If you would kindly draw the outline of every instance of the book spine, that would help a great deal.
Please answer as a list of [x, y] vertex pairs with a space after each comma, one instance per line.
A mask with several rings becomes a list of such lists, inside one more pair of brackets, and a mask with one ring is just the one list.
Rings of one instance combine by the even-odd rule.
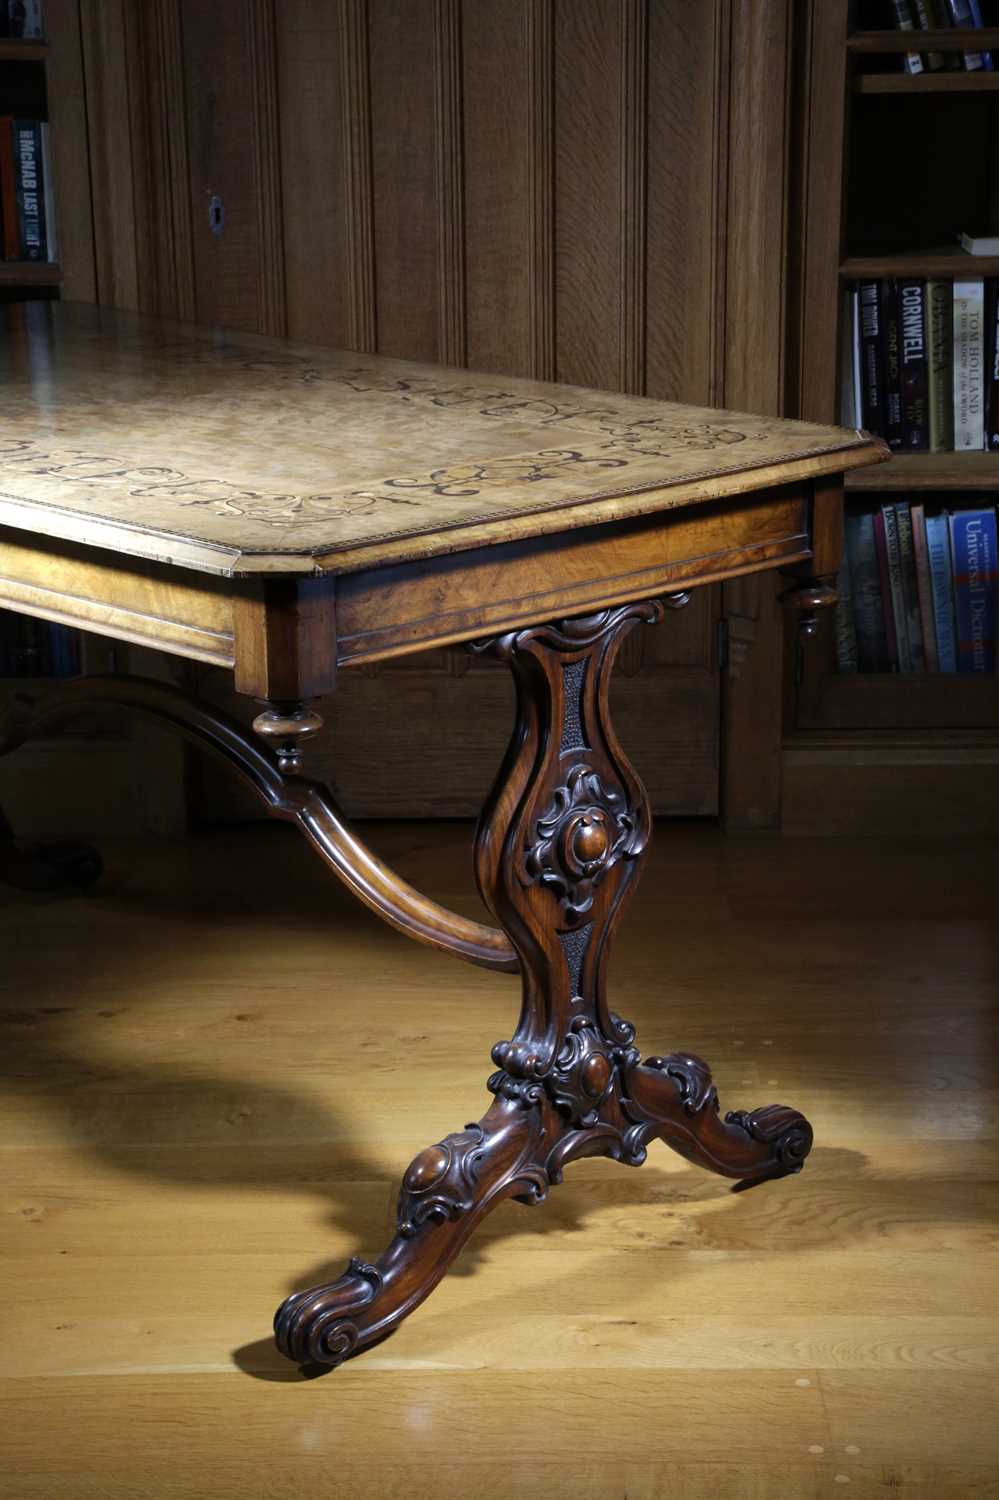
[[849, 557], [859, 672], [877, 673], [889, 670], [890, 664], [882, 600], [878, 552], [875, 534], [875, 519], [872, 513], [848, 511], [845, 520], [846, 551]]
[[[978, 29], [983, 29], [983, 18], [981, 9], [980, 0], [968, 0], [968, 7], [970, 11], [972, 25]], [[983, 50], [979, 53], [982, 68], [987, 71], [992, 71], [994, 67], [992, 54], [990, 50]]]
[[[915, 23], [912, 9], [908, 0], [891, 0], [891, 7], [896, 29], [904, 31], [910, 31], [915, 29]], [[923, 72], [923, 62], [919, 52], [909, 52], [904, 54], [902, 59], [904, 70], [911, 74], [919, 74]]]
[[908, 651], [909, 670], [917, 673], [926, 671], [926, 661], [920, 612], [911, 510], [907, 501], [894, 505], [895, 512], [899, 554], [899, 570], [905, 633]]
[[[951, 23], [954, 27], [969, 28], [976, 26], [975, 14], [970, 0], [946, 0]], [[977, 71], [986, 68], [985, 56], [982, 52], [968, 51], [963, 54], [965, 70], [970, 71]], [[976, 25], [981, 25], [980, 17]], [[988, 66], [991, 67], [991, 57]]]
[[940, 671], [933, 601], [933, 589], [928, 548], [925, 507], [920, 503], [914, 503], [910, 506], [918, 602], [926, 672], [936, 674]]
[[2, 209], [3, 231], [3, 255], [6, 260], [16, 260], [20, 258], [20, 239], [19, 235], [15, 160], [14, 155], [14, 122], [12, 116], [1, 116], [0, 121], [0, 205]]
[[863, 427], [873, 434], [884, 436], [883, 366], [880, 282], [874, 281], [860, 282], [859, 293], [862, 372], [862, 393]]
[[854, 292], [849, 286], [843, 293], [841, 299], [840, 384], [840, 422], [845, 426], [860, 426], [855, 418], [856, 404], [855, 369], [855, 356]]
[[985, 428], [985, 446], [990, 451], [999, 451], [999, 279], [993, 278], [986, 283], [987, 294], [986, 303], [986, 379], [984, 424]]
[[941, 673], [952, 674], [957, 672], [956, 631], [953, 592], [953, 577], [948, 519], [944, 513], [926, 516], [926, 535], [933, 599], [933, 612], [936, 635], [938, 669]]
[[912, 451], [927, 451], [929, 447], [928, 384], [925, 314], [925, 282], [903, 280], [900, 285], [903, 445], [905, 449]]
[[953, 447], [953, 393], [952, 386], [953, 364], [952, 339], [953, 328], [952, 283], [943, 281], [927, 282], [926, 298], [928, 415], [930, 451], [950, 451]]
[[957, 663], [959, 673], [992, 674], [995, 669], [996, 545], [996, 511], [991, 508], [986, 510], [965, 510], [952, 512], [950, 521], [957, 641]]
[[56, 230], [56, 219], [52, 167], [52, 160], [50, 130], [47, 122], [41, 122], [40, 129], [43, 197], [45, 228], [48, 260], [55, 263], [58, 259], [58, 248]]
[[838, 594], [834, 617], [837, 669], [842, 673], [856, 673], [859, 667], [857, 634], [855, 618], [852, 575], [848, 548], [844, 549], [838, 580]]
[[859, 288], [854, 286], [851, 293], [851, 318], [853, 373], [854, 413], [851, 425], [860, 430], [864, 425], [862, 361], [861, 346], [861, 322]]
[[984, 325], [984, 307], [983, 280], [979, 279], [953, 282], [953, 380], [954, 446], [956, 451], [981, 450], [984, 445]]
[[903, 444], [902, 390], [901, 371], [901, 329], [899, 287], [896, 279], [892, 278], [882, 282], [883, 369], [884, 373], [884, 437], [890, 448], [899, 450]]
[[[935, 29], [935, 18], [931, 8], [930, 0], [912, 0], [912, 7], [919, 30], [928, 30]], [[945, 59], [944, 54], [938, 51], [930, 51], [922, 54], [924, 65], [928, 70], [937, 71], [945, 68]]]
[[[888, 534], [885, 512], [892, 507], [881, 507], [874, 515], [874, 527], [878, 561], [881, 598], [887, 648], [887, 659], [889, 670], [900, 671], [899, 634], [892, 588], [892, 573]], [[894, 518], [892, 513], [892, 533], [897, 562], [897, 534], [894, 527]]]
[[40, 132], [38, 121], [15, 120], [15, 162], [17, 177], [18, 222], [22, 254], [25, 259], [33, 261], [45, 260], [46, 254]]

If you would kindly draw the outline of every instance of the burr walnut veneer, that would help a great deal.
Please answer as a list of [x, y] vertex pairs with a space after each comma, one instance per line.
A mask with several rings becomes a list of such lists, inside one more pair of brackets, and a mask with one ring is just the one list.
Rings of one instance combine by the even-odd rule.
[[[883, 458], [883, 447], [864, 433], [351, 354], [69, 305], [38, 304], [9, 313], [0, 435], [0, 606], [233, 669], [237, 690], [259, 701], [252, 733], [167, 685], [126, 677], [78, 678], [22, 716], [5, 712], [0, 748], [9, 749], [104, 704], [157, 716], [223, 759], [252, 786], [272, 815], [294, 822], [349, 888], [400, 930], [479, 965], [521, 974], [522, 1006], [512, 1037], [493, 1046], [492, 1103], [481, 1119], [420, 1152], [403, 1175], [395, 1239], [376, 1261], [355, 1260], [335, 1283], [292, 1295], [276, 1314], [278, 1344], [293, 1360], [333, 1364], [388, 1333], [433, 1289], [477, 1223], [502, 1196], [539, 1202], [575, 1157], [600, 1154], [637, 1166], [654, 1138], [743, 1186], [799, 1170], [812, 1141], [806, 1120], [780, 1104], [722, 1117], [706, 1063], [684, 1053], [641, 1059], [630, 1025], [611, 1010], [605, 985], [609, 945], [651, 833], [648, 802], [609, 722], [608, 681], [622, 636], [683, 606], [692, 587], [762, 569], [784, 568], [807, 632], [818, 606], [832, 602], [840, 549], [842, 472]], [[449, 642], [507, 663], [518, 689], [515, 730], [478, 828], [474, 857], [479, 890], [498, 927], [451, 914], [401, 881], [352, 834], [326, 788], [300, 775], [304, 745], [322, 727], [311, 701], [334, 690], [338, 670]]]

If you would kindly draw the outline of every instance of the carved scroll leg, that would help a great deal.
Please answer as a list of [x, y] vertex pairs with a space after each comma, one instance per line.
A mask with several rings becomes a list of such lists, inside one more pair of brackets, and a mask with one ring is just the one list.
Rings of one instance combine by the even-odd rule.
[[498, 1202], [511, 1195], [529, 1202], [541, 1202], [548, 1190], [548, 1178], [538, 1160], [546, 1134], [545, 1110], [497, 1099], [482, 1120], [420, 1152], [405, 1173], [398, 1203], [396, 1237], [374, 1265], [353, 1258], [344, 1274], [334, 1283], [293, 1294], [280, 1306], [274, 1320], [278, 1348], [295, 1362], [335, 1365], [389, 1333], [433, 1291], [477, 1225]]
[[686, 1158], [724, 1176], [739, 1179], [739, 1188], [800, 1171], [813, 1142], [812, 1128], [801, 1114], [783, 1105], [770, 1105], [750, 1112], [736, 1111], [720, 1117], [717, 1093], [706, 1062], [688, 1054], [675, 1054], [665, 1057], [653, 1057], [628, 1069], [624, 1075], [622, 1111], [634, 1122], [628, 1136], [634, 1159], [643, 1160], [647, 1142], [657, 1137]]

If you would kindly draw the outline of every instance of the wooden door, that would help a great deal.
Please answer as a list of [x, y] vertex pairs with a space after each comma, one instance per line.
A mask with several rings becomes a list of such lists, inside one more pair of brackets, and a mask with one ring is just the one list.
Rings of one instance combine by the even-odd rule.
[[[726, 308], [751, 302], [758, 283], [782, 290], [783, 263], [772, 227], [730, 182], [730, 159], [754, 178], [754, 143], [783, 150], [786, 0], [434, 0], [81, 0], [94, 86], [86, 92], [96, 180], [130, 199], [131, 217], [94, 212], [99, 299], [197, 320], [491, 372], [525, 374], [670, 399], [723, 404], [726, 388], [754, 393], [761, 364], [780, 381], [780, 333], [762, 341], [727, 323]], [[333, 772], [353, 812], [449, 815], [474, 811], [495, 767], [512, 716], [508, 684], [487, 666], [451, 651], [344, 676], [314, 768]], [[719, 808], [720, 693], [717, 653], [720, 589], [699, 590], [689, 610], [628, 645], [617, 685], [619, 722], [660, 812], [710, 814]], [[458, 775], [440, 785], [442, 739]]]

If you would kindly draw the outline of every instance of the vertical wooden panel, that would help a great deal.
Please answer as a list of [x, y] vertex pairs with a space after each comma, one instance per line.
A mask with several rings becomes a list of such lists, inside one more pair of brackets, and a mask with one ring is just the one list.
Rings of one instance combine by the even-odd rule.
[[93, 302], [97, 295], [90, 158], [88, 148], [84, 70], [79, 8], [75, 0], [49, 0], [46, 10], [49, 49], [47, 71], [54, 184], [56, 199], [59, 255], [62, 275], [62, 295], [65, 299]]
[[461, 40], [461, 0], [434, 0], [434, 171], [437, 214], [437, 358], [448, 365], [464, 365], [466, 358], [465, 242]]
[[285, 296], [279, 117], [277, 97], [277, 65], [274, 0], [246, 0], [252, 142], [259, 256], [257, 332], [282, 337], [287, 331]]
[[[532, 355], [532, 260], [540, 245], [532, 220], [531, 139], [532, 102], [529, 75], [529, 21], [540, 0], [465, 0], [463, 15], [463, 61], [466, 263], [467, 360], [471, 367], [520, 374], [538, 373]], [[550, 215], [545, 244], [550, 258]]]
[[[280, 25], [277, 37], [277, 59], [285, 278], [288, 330], [291, 336], [339, 346], [353, 346], [347, 306], [349, 265], [346, 230], [351, 218], [344, 172], [342, 74], [343, 29], [337, 11], [325, 0], [282, 0]], [[343, 0], [338, 12], [356, 7]]]
[[717, 354], [721, 346], [719, 326], [724, 310], [724, 165], [727, 95], [719, 77], [728, 33], [721, 24], [722, 0], [693, 6], [652, 4], [649, 19], [648, 234], [647, 295], [647, 394], [663, 399], [711, 405], [721, 398], [721, 378]]
[[185, 100], [179, 0], [128, 0], [125, 18], [130, 87], [129, 93], [138, 291], [138, 305], [143, 312], [188, 319], [196, 314]]
[[529, 46], [530, 128], [529, 145], [530, 261], [530, 373], [539, 379], [554, 380], [556, 371], [555, 323], [555, 292], [554, 173], [555, 169], [554, 80], [554, 0], [529, 0]]
[[[262, 261], [257, 200], [257, 168], [252, 108], [253, 90], [247, 86], [253, 67], [249, 39], [246, 0], [217, 0], [207, 7], [199, 0], [181, 0], [183, 55], [188, 117], [191, 210], [198, 320], [257, 332], [261, 310]], [[221, 197], [226, 218], [221, 234], [211, 233], [208, 210], [214, 194]]]
[[621, 270], [622, 29], [624, 12], [618, 0], [572, 0], [571, 4], [555, 4], [555, 130], [556, 363], [559, 380], [609, 389], [621, 388], [622, 275]]
[[118, 308], [135, 310], [139, 304], [129, 100], [129, 73], [123, 0], [81, 0], [80, 19], [85, 76], [97, 294], [99, 302]]
[[[783, 408], [784, 346], [784, 291], [786, 280], [787, 121], [790, 92], [790, 0], [772, 0], [764, 8], [750, 0], [732, 0], [729, 87], [728, 203], [724, 391], [727, 406], [778, 415]], [[779, 825], [782, 698], [783, 618], [777, 599], [778, 579], [768, 573], [723, 586], [724, 609], [729, 629], [729, 664], [723, 679], [723, 725], [722, 798], [728, 827], [773, 827]]]
[[351, 348], [370, 353], [377, 348], [372, 187], [370, 73], [366, 0], [339, 0], [340, 30], [343, 165], [344, 185], [345, 245], [347, 280], [348, 343]]
[[369, 0], [375, 267], [379, 353], [427, 360], [437, 358], [437, 248], [438, 244], [434, 160], [434, 0], [410, 0], [404, 7], [389, 0]]
[[648, 29], [647, 0], [624, 0], [622, 9], [621, 82], [621, 163], [620, 167], [621, 263], [622, 278], [620, 352], [621, 362], [619, 382], [621, 389], [634, 394], [643, 394], [646, 382], [646, 225]]

